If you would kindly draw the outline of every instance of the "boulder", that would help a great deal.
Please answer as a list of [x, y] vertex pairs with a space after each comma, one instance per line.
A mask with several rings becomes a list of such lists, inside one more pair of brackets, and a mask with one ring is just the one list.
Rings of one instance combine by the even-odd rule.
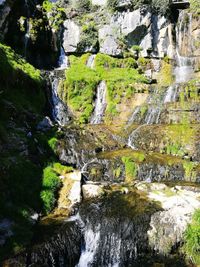
[[70, 53], [77, 52], [77, 46], [80, 40], [80, 29], [78, 25], [73, 21], [69, 19], [64, 22], [64, 26], [63, 43], [63, 47], [65, 51], [65, 53]]
[[118, 42], [119, 31], [117, 26], [115, 25], [106, 25], [99, 29], [99, 38], [100, 48], [100, 52], [106, 54], [113, 56], [119, 56], [122, 54], [122, 50]]
[[37, 129], [42, 131], [46, 131], [50, 129], [52, 126], [53, 128], [53, 124], [51, 120], [47, 115], [41, 122], [39, 122], [38, 126], [37, 124]]
[[84, 199], [88, 199], [96, 197], [100, 197], [104, 192], [102, 186], [93, 184], [86, 184], [82, 186], [82, 190]]

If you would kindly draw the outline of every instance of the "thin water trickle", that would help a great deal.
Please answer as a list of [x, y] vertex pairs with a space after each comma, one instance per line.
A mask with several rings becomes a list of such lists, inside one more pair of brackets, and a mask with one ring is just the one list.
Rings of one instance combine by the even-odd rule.
[[60, 52], [59, 61], [58, 59], [59, 67], [58, 69], [65, 69], [69, 68], [69, 61], [68, 57], [65, 53], [65, 51], [63, 47], [61, 47]]
[[91, 119], [91, 124], [97, 124], [101, 123], [103, 118], [107, 103], [106, 102], [106, 83], [105, 81], [101, 81], [97, 88], [97, 94], [95, 103], [95, 107], [94, 112]]
[[66, 125], [69, 121], [70, 120], [68, 116], [68, 112], [67, 108], [60, 98], [58, 94], [59, 80], [57, 77], [53, 77], [52, 86], [52, 100], [53, 106], [52, 111], [52, 115], [55, 121], [61, 126], [62, 126]]
[[26, 32], [24, 36], [24, 53], [25, 59], [27, 56], [27, 50], [28, 44], [30, 37], [30, 28], [29, 19], [26, 19]]
[[88, 59], [86, 64], [87, 66], [88, 67], [92, 69], [95, 67], [95, 59], [96, 55], [90, 55]]
[[[187, 49], [187, 53], [190, 55], [192, 52], [192, 14], [188, 14], [189, 18], [188, 26], [185, 20], [184, 12], [181, 12], [179, 18], [179, 22], [176, 28], [176, 41], [177, 39], [176, 48], [176, 66], [174, 70], [175, 82], [170, 86], [168, 88], [163, 98], [164, 99], [156, 99], [156, 96], [160, 94], [159, 91], [150, 96], [147, 101], [148, 107], [144, 120], [145, 123], [141, 126], [148, 125], [155, 124], [159, 124], [161, 115], [163, 108], [163, 104], [167, 104], [169, 103], [176, 102], [180, 84], [188, 81], [192, 78], [194, 71], [193, 66], [193, 59], [189, 56], [181, 56], [181, 50], [184, 39], [187, 34], [191, 41], [189, 46]], [[140, 126], [132, 132], [129, 137], [127, 145], [133, 149], [136, 149], [135, 139], [140, 128], [142, 127]], [[129, 124], [134, 122], [140, 109], [137, 106], [130, 120]]]

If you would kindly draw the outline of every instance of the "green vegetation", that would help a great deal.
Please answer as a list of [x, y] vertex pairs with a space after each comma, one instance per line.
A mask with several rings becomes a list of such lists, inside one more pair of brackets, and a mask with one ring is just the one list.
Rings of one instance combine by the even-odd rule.
[[165, 86], [166, 87], [170, 86], [173, 82], [172, 67], [173, 66], [165, 61], [163, 61], [162, 64], [161, 72], [159, 74], [158, 81], [161, 86]]
[[64, 175], [73, 170], [73, 168], [61, 165], [59, 162], [48, 165], [43, 171], [42, 183], [42, 187], [43, 189], [40, 194], [40, 195], [43, 202], [44, 211], [48, 214], [54, 208], [56, 201], [57, 192], [61, 185], [61, 181], [59, 177], [60, 175]]
[[[150, 1], [142, 0], [131, 0], [128, 5], [128, 7], [133, 9], [137, 9], [145, 5], [147, 5], [151, 7], [154, 11], [163, 14], [167, 14], [169, 11], [170, 1], [168, 0], [167, 1], [161, 0], [148, 0]], [[120, 4], [120, 0], [108, 0], [107, 3], [107, 4], [110, 9], [115, 11], [116, 10], [120, 7], [119, 2]], [[196, 1], [198, 0], [193, 0]]]
[[1, 74], [0, 93], [0, 156], [1, 160], [0, 169], [1, 176], [0, 181], [1, 194], [0, 201], [0, 221], [5, 218], [9, 219], [12, 223], [12, 232], [15, 234], [9, 238], [3, 248], [1, 248], [0, 261], [4, 258], [13, 253], [21, 251], [24, 247], [28, 245], [33, 235], [33, 221], [30, 216], [35, 213], [47, 212], [53, 209], [55, 202], [55, 198], [60, 185], [60, 175], [64, 175], [71, 170], [71, 167], [63, 166], [57, 162], [57, 158], [55, 154], [58, 142], [58, 135], [54, 129], [44, 132], [37, 131], [37, 125], [44, 117], [43, 111], [45, 104], [44, 84], [39, 71], [25, 61], [10, 48], [0, 43], [0, 70]]
[[81, 11], [84, 12], [89, 11], [91, 8], [91, 1], [89, 0], [82, 0], [80, 1], [76, 1], [76, 8]]
[[191, 224], [189, 224], [186, 231], [184, 235], [184, 241], [185, 243], [183, 247], [183, 251], [184, 251], [189, 261], [190, 259], [194, 264], [199, 265], [200, 263], [200, 209], [199, 209], [194, 213]]
[[170, 143], [172, 144], [168, 144], [166, 147], [166, 153], [169, 155], [179, 156], [183, 156], [185, 154], [183, 150], [181, 145], [178, 143]]
[[[61, 7], [60, 8], [60, 3], [54, 2], [54, 3], [48, 0], [44, 0], [42, 4], [43, 12], [45, 13], [49, 13], [48, 18], [48, 22], [49, 20], [50, 25], [53, 29], [58, 31], [60, 28], [60, 26], [63, 22], [66, 16], [65, 13], [65, 9]], [[39, 20], [37, 19], [34, 24], [38, 24]], [[41, 24], [44, 20], [44, 19], [42, 20], [41, 18]], [[38, 31], [37, 29], [36, 33]]]
[[200, 14], [200, 4], [199, 0], [190, 0], [190, 10], [195, 14]]
[[124, 157], [126, 156], [122, 157], [122, 161], [124, 164], [125, 165], [126, 179], [127, 182], [132, 182], [135, 178], [137, 174], [137, 166], [136, 164], [131, 157]]
[[70, 57], [71, 65], [71, 69], [67, 70], [66, 77], [65, 89], [67, 93], [67, 98], [65, 100], [71, 108], [76, 113], [79, 118], [80, 123], [86, 123], [88, 122], [93, 110], [93, 100], [95, 93], [95, 89], [99, 83], [100, 79], [98, 75], [95, 70], [89, 68], [85, 65], [89, 55], [80, 58], [73, 56]]
[[108, 103], [106, 113], [108, 119], [110, 119], [117, 114], [117, 104], [120, 103], [123, 96], [129, 96], [136, 92], [136, 83], [147, 83], [148, 81], [144, 76], [138, 73], [138, 70], [136, 70], [137, 64], [134, 58], [117, 59], [106, 55], [98, 54], [95, 59], [95, 69], [91, 69], [85, 65], [90, 54], [86, 54], [81, 57], [70, 56], [71, 67], [66, 74], [65, 93], [60, 92], [60, 96], [61, 95], [65, 95], [65, 100], [75, 113], [79, 119], [79, 123], [86, 123], [88, 122], [93, 110], [93, 103], [96, 89], [99, 82], [103, 80], [106, 81], [107, 89], [107, 101]]
[[183, 165], [185, 172], [185, 180], [188, 181], [194, 181], [195, 183], [196, 179], [196, 168], [198, 164], [194, 162], [185, 161], [184, 163], [183, 161]]
[[91, 20], [89, 21], [84, 23], [82, 30], [81, 39], [78, 45], [78, 51], [80, 52], [84, 52], [85, 50], [85, 48], [94, 47], [92, 48], [97, 48], [98, 46], [98, 33], [97, 28], [93, 20]]
[[22, 57], [14, 53], [14, 51], [9, 47], [2, 44], [0, 44], [0, 61], [1, 65], [0, 68], [2, 76], [2, 79], [5, 74], [5, 78], [8, 73], [10, 73], [10, 76], [15, 73], [20, 72], [20, 71], [27, 75], [31, 79], [37, 82], [41, 82], [41, 80], [40, 71], [36, 69], [31, 65], [25, 61]]

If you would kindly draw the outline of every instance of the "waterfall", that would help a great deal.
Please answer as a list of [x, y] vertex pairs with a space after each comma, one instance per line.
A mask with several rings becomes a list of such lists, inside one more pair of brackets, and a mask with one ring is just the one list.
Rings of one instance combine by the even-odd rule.
[[[187, 24], [186, 21], [185, 12], [181, 10], [179, 18], [176, 29], [176, 66], [174, 69], [175, 83], [168, 87], [163, 99], [155, 99], [151, 96], [147, 102], [149, 106], [146, 115], [144, 119], [144, 123], [142, 126], [146, 125], [157, 124], [159, 123], [161, 114], [163, 109], [163, 104], [171, 103], [172, 102], [176, 102], [177, 96], [179, 89], [179, 85], [188, 81], [191, 79], [194, 72], [192, 65], [193, 64], [193, 60], [191, 57], [193, 47], [192, 46], [192, 14], [186, 14], [189, 18]], [[138, 135], [137, 134], [141, 127], [140, 126], [132, 132], [129, 137], [127, 145], [133, 149], [136, 149], [136, 145], [134, 143], [135, 139]], [[187, 56], [181, 56], [182, 48], [185, 44], [184, 40], [186, 39], [186, 37], [188, 41], [187, 50]], [[132, 124], [137, 117], [140, 110], [137, 106], [131, 117], [130, 122]], [[155, 96], [161, 93], [155, 91]]]
[[88, 59], [86, 64], [87, 66], [88, 67], [93, 69], [95, 64], [95, 59], [96, 55], [90, 55]]
[[140, 106], [137, 106], [135, 110], [128, 121], [128, 125], [132, 124], [134, 122], [138, 115], [140, 111]]
[[[181, 11], [179, 17], [179, 18], [176, 29], [176, 41], [177, 39], [176, 46], [176, 61], [177, 65], [174, 71], [175, 77], [175, 82], [178, 83], [182, 83], [186, 82], [191, 79], [192, 75], [194, 72], [192, 65], [193, 61], [191, 57], [192, 51], [193, 50], [192, 43], [192, 14], [187, 14], [183, 11]], [[185, 52], [186, 55], [182, 56], [181, 53], [183, 52], [181, 51], [187, 49]], [[185, 15], [189, 16], [188, 20], [188, 24]], [[185, 39], [189, 41], [185, 43]]]
[[62, 46], [60, 50], [60, 55], [58, 61], [58, 68], [51, 72], [49, 76], [50, 76], [51, 85], [52, 91], [52, 114], [53, 118], [60, 126], [64, 126], [69, 123], [70, 119], [71, 119], [69, 113], [68, 109], [64, 102], [63, 102], [59, 96], [58, 91], [59, 86], [61, 81], [64, 79], [65, 73], [65, 69], [69, 68], [69, 61], [67, 56]]
[[175, 102], [176, 100], [178, 89], [178, 85], [177, 84], [169, 86], [165, 96], [164, 99], [164, 103], [166, 103]]
[[54, 120], [61, 126], [63, 126], [69, 123], [70, 119], [68, 112], [68, 110], [66, 106], [60, 98], [58, 94], [58, 89], [60, 81], [58, 77], [54, 76], [55, 75], [52, 71], [51, 75], [52, 77], [51, 87], [52, 85], [52, 105], [53, 103], [52, 111], [52, 115]]
[[24, 36], [24, 53], [25, 59], [27, 56], [27, 50], [28, 44], [30, 37], [30, 28], [29, 19], [26, 19], [26, 32]]
[[58, 59], [59, 69], [65, 69], [69, 68], [69, 62], [68, 57], [65, 53], [65, 51], [63, 47], [61, 47], [60, 52], [59, 61]]
[[75, 266], [78, 267], [86, 267], [90, 266], [93, 262], [95, 254], [98, 248], [100, 237], [100, 224], [96, 226], [95, 225], [95, 230], [92, 229], [92, 225], [88, 224], [90, 225], [86, 227], [84, 235], [84, 242], [85, 242], [84, 246], [82, 250], [81, 256], [79, 260], [79, 263]]
[[97, 124], [101, 123], [103, 118], [106, 107], [106, 85], [105, 81], [101, 81], [98, 86], [97, 89], [97, 95], [95, 103], [95, 107], [94, 112], [91, 119], [91, 124]]

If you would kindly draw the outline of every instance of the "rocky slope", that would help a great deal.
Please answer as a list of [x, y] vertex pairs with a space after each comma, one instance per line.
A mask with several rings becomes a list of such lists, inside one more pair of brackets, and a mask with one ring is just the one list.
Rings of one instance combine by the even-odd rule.
[[[154, 1], [146, 5], [141, 1], [93, 1], [66, 1], [48, 2], [0, 1], [0, 18], [1, 40], [10, 45], [36, 67], [43, 69], [46, 87], [38, 71], [19, 57], [9, 48], [2, 45], [0, 51], [2, 55], [1, 106], [8, 114], [1, 117], [1, 152], [3, 176], [0, 182], [5, 190], [1, 200], [2, 212], [0, 224], [2, 258], [8, 258], [6, 255], [18, 252], [17, 256], [4, 262], [4, 266], [173, 266], [187, 266], [199, 263], [199, 243], [194, 241], [198, 239], [199, 219], [195, 210], [200, 208], [199, 195], [200, 170], [199, 137], [199, 98], [200, 94], [199, 69], [200, 49], [198, 3], [191, 0], [190, 9], [178, 10], [166, 1]], [[37, 227], [33, 227], [33, 222], [39, 218]], [[25, 239], [21, 236], [22, 230], [26, 230]], [[196, 245], [191, 251], [191, 243]]]

